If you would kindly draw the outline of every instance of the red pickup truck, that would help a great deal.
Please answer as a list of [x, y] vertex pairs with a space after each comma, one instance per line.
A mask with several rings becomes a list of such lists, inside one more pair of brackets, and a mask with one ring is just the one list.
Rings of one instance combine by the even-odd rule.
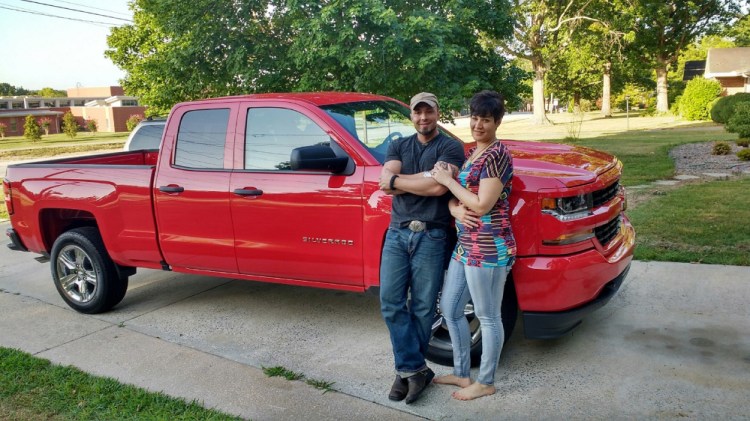
[[[159, 150], [121, 152], [8, 166], [3, 185], [12, 227], [7, 230], [11, 249], [35, 252], [50, 260], [53, 280], [64, 301], [79, 312], [95, 313], [109, 310], [125, 297], [129, 277], [139, 267], [205, 275], [362, 292], [378, 287], [381, 248], [389, 221], [390, 197], [378, 189], [378, 179], [388, 142], [414, 133], [407, 106], [388, 97], [354, 93], [286, 93], [217, 98], [177, 104], [170, 113]], [[513, 153], [515, 173], [510, 203], [518, 253], [505, 294], [502, 318], [509, 336], [520, 310], [527, 338], [554, 338], [572, 330], [586, 315], [606, 303], [615, 294], [627, 273], [634, 249], [635, 233], [624, 213], [624, 192], [619, 183], [623, 164], [611, 155], [580, 147], [543, 143], [506, 141]], [[437, 314], [430, 352], [431, 359], [450, 363], [450, 339]], [[466, 308], [474, 332], [474, 355], [481, 353], [478, 322]]]

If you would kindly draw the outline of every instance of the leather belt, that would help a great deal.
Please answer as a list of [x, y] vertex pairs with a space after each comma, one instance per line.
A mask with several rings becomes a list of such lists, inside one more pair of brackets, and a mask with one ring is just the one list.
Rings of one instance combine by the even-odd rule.
[[438, 229], [444, 229], [446, 226], [443, 224], [431, 222], [427, 222], [415, 220], [410, 221], [406, 221], [398, 224], [398, 228], [409, 228], [413, 232], [421, 232], [425, 230]]

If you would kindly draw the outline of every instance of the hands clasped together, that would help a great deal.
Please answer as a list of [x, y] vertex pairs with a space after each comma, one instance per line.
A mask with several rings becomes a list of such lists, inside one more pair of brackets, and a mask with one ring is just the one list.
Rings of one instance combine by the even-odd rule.
[[[479, 226], [480, 215], [470, 209], [457, 199], [453, 199], [449, 204], [450, 212], [456, 221], [470, 228], [475, 228]], [[458, 168], [443, 161], [438, 161], [430, 172], [433, 178], [439, 183], [449, 188], [452, 180], [454, 180], [458, 172]], [[460, 189], [460, 184], [456, 183]]]

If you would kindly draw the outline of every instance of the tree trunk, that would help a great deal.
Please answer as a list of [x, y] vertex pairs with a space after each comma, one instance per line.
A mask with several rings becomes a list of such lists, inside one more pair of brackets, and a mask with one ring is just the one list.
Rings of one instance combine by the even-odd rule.
[[657, 65], [656, 71], [657, 77], [657, 98], [656, 111], [661, 114], [669, 112], [668, 95], [667, 74], [668, 72], [666, 63], [659, 61]]
[[602, 99], [601, 112], [604, 118], [608, 118], [612, 117], [611, 108], [611, 62], [607, 62], [604, 66], [603, 72], [602, 87]]
[[550, 123], [545, 113], [544, 81], [544, 77], [546, 72], [546, 69], [542, 63], [534, 60], [533, 59], [532, 64], [534, 72], [533, 89], [533, 114], [532, 123], [535, 125], [542, 125]]

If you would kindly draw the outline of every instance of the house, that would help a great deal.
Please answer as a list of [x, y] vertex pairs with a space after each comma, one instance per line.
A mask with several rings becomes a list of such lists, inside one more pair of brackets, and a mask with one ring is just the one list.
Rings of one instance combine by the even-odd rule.
[[723, 89], [722, 95], [731, 95], [740, 92], [750, 92], [750, 47], [736, 47], [734, 48], [715, 48], [709, 49], [706, 62], [704, 77], [714, 79], [720, 82]]
[[18, 136], [22, 135], [26, 115], [33, 115], [38, 122], [45, 118], [53, 119], [48, 129], [50, 134], [62, 132], [62, 116], [69, 111], [74, 115], [79, 126], [86, 127], [86, 120], [95, 120], [97, 124], [97, 130], [101, 132], [128, 132], [126, 122], [131, 115], [144, 116], [146, 107], [139, 105], [137, 98], [125, 95], [122, 86], [110, 86], [108, 87], [93, 87], [89, 88], [79, 87], [68, 89], [66, 97], [0, 96], [0, 123], [5, 124], [5, 136]]
[[704, 77], [706, 65], [706, 60], [695, 60], [693, 61], [686, 61], [684, 66], [683, 77], [683, 81], [686, 82], [691, 80], [696, 77]]

